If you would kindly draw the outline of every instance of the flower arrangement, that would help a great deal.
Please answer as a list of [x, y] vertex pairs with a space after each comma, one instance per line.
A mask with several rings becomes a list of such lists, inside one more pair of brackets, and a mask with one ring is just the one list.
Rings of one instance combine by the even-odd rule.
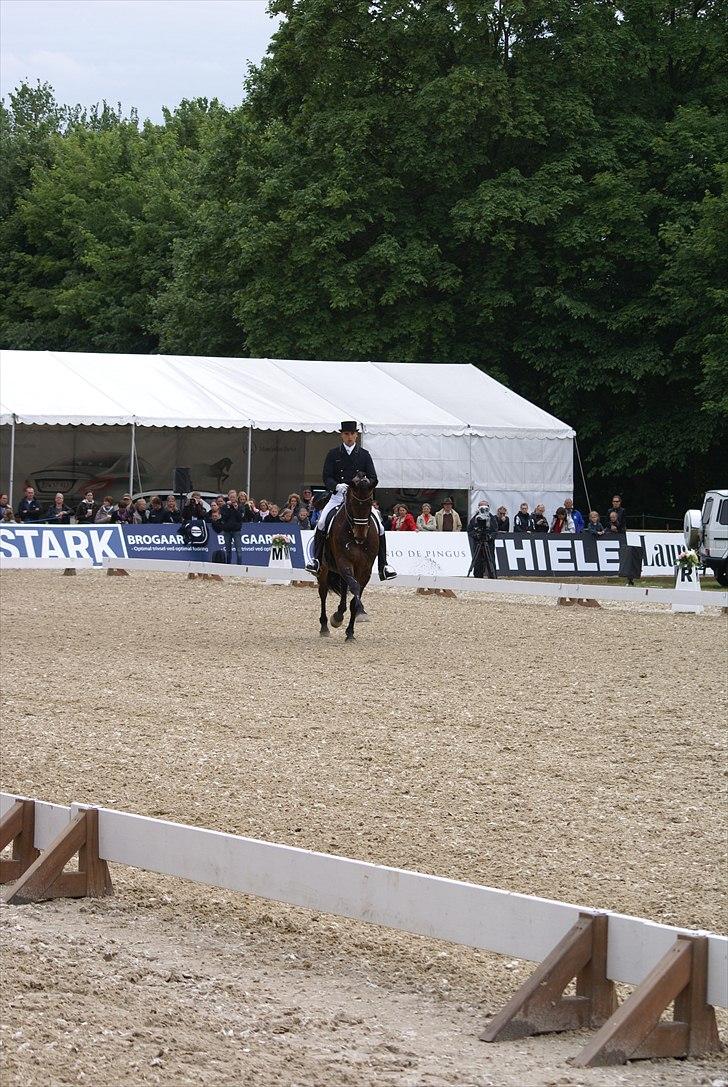
[[677, 555], [677, 561], [679, 566], [684, 569], [690, 569], [699, 565], [700, 561], [698, 555], [695, 550], [689, 549], [691, 550], [686, 549]]
[[289, 538], [280, 534], [272, 536], [271, 543], [271, 549], [277, 549], [282, 548], [288, 551], [291, 545]]

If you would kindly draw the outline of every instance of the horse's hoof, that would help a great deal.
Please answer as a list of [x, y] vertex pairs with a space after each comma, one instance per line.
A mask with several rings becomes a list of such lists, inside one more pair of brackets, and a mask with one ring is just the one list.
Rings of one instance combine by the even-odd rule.
[[321, 628], [320, 632], [320, 636], [323, 636], [327, 637], [331, 634], [328, 628]]
[[343, 621], [343, 615], [339, 618], [335, 612], [331, 617], [330, 622], [331, 626], [335, 628], [340, 627]]
[[346, 635], [346, 641], [353, 641], [355, 640], [353, 632], [347, 632]]
[[356, 618], [357, 622], [366, 622], [370, 621], [369, 614], [365, 612], [363, 608], [357, 612]]

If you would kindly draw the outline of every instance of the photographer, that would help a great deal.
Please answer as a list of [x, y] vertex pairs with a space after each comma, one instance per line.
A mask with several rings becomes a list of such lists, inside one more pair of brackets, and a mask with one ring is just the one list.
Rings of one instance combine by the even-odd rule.
[[495, 541], [498, 531], [498, 519], [492, 515], [488, 501], [481, 498], [477, 511], [467, 526], [467, 531], [471, 549], [472, 557], [471, 569], [474, 577], [482, 578], [487, 577], [493, 579], [497, 578], [495, 558]]

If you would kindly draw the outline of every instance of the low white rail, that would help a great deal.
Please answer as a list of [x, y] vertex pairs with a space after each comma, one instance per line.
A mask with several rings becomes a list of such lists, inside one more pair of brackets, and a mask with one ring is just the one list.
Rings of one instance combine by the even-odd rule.
[[[582, 914], [600, 912], [570, 904], [229, 834], [108, 809], [99, 808], [99, 855], [104, 860], [302, 907], [533, 961], [542, 961]], [[609, 921], [607, 976], [615, 981], [638, 985], [672, 945], [679, 932], [693, 932], [607, 911]], [[709, 940], [708, 1002], [728, 1008], [728, 937], [703, 933]], [[43, 850], [82, 806], [61, 806], [36, 801], [35, 847]], [[0, 815], [5, 813], [19, 797], [0, 792]]]
[[[719, 607], [728, 607], [728, 592], [677, 590], [645, 586], [633, 587], [594, 585], [587, 582], [565, 582], [498, 579], [494, 580], [440, 575], [400, 575], [396, 579], [383, 583], [373, 582], [370, 587], [385, 590], [404, 587], [447, 589], [496, 595], [515, 595], [572, 598], [667, 604], [677, 603]], [[216, 563], [147, 559], [116, 559], [108, 558], [103, 560], [105, 566], [129, 570], [183, 573], [201, 573], [216, 574], [226, 577], [268, 581], [316, 581], [306, 570]]]

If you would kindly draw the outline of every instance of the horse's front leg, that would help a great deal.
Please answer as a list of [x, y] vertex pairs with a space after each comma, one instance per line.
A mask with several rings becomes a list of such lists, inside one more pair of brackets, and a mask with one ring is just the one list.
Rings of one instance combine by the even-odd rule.
[[361, 608], [361, 588], [353, 573], [353, 568], [349, 567], [346, 571], [340, 571], [345, 582], [351, 593], [350, 612], [350, 620], [346, 630], [346, 640], [353, 640], [354, 636], [354, 625], [356, 617]]
[[345, 583], [342, 582], [342, 586], [339, 603], [336, 611], [332, 614], [331, 625], [335, 628], [342, 626], [345, 612], [348, 591]]
[[319, 594], [321, 602], [320, 625], [320, 636], [327, 636], [330, 634], [326, 610], [326, 599], [328, 591], [327, 580], [328, 575], [326, 572], [323, 577], [319, 576], [318, 582]]

